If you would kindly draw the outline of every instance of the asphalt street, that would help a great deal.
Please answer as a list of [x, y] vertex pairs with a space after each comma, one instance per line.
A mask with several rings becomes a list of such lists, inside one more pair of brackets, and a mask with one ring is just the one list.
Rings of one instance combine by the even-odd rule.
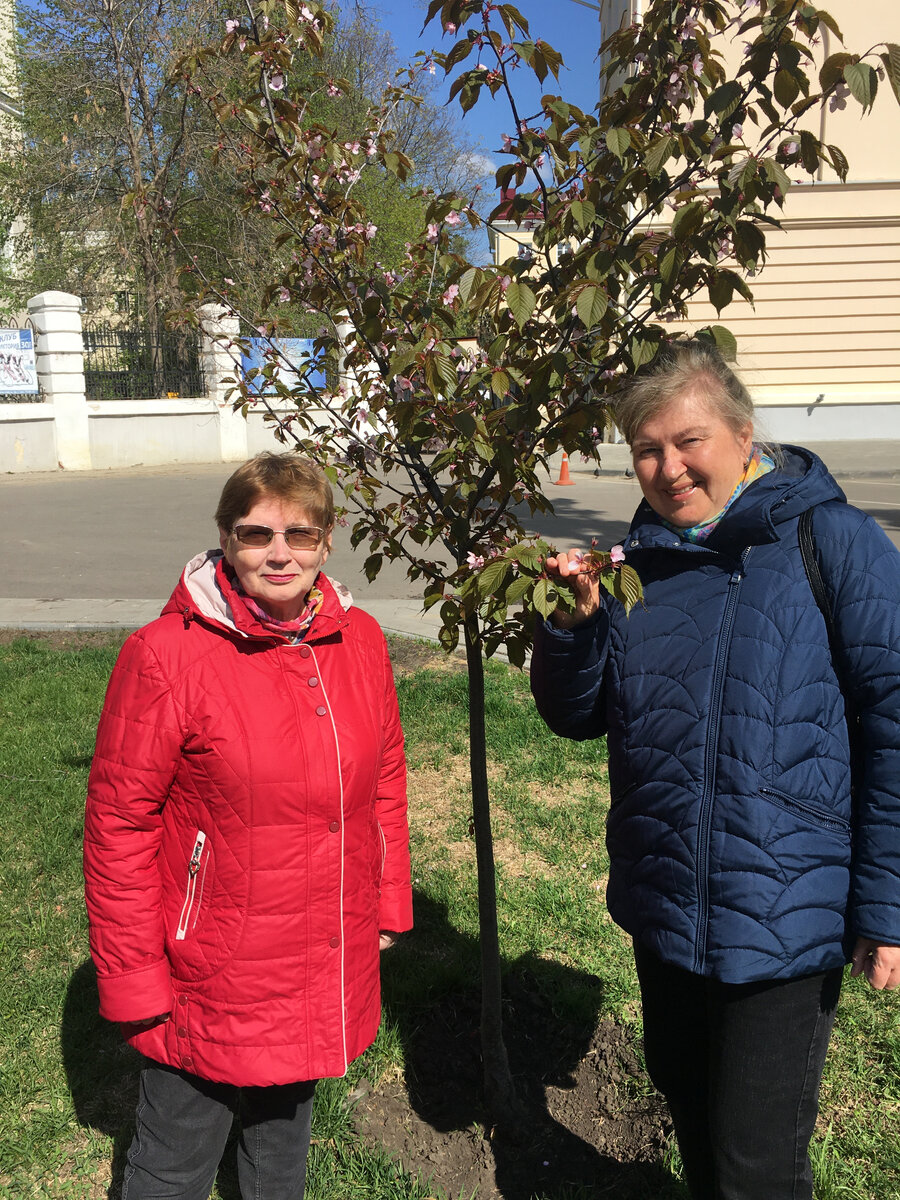
[[[18, 628], [137, 627], [156, 616], [190, 556], [218, 542], [212, 515], [222, 486], [236, 464], [214, 463], [108, 471], [7, 474], [0, 477], [0, 626]], [[584, 546], [594, 537], [603, 548], [621, 541], [641, 494], [635, 481], [624, 476], [627, 454], [624, 447], [613, 447], [605, 462], [606, 475], [574, 466], [572, 487], [550, 487], [556, 514], [535, 520], [534, 528], [560, 547]], [[365, 551], [351, 549], [348, 529], [337, 529], [327, 572], [350, 586], [357, 603], [371, 611], [387, 630], [433, 637], [437, 618], [422, 615], [420, 586], [407, 580], [402, 566], [387, 564], [373, 583], [366, 581], [362, 568]], [[872, 514], [900, 547], [900, 477], [894, 467], [900, 460], [897, 443], [877, 443], [877, 452], [844, 451], [836, 444], [819, 447], [852, 502]]]

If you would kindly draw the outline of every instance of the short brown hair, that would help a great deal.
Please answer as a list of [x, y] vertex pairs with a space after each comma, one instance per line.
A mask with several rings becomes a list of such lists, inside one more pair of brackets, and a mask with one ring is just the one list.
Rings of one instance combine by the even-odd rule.
[[291, 503], [302, 509], [310, 521], [326, 531], [330, 530], [334, 523], [334, 505], [332, 489], [322, 469], [311, 460], [291, 453], [276, 453], [267, 451], [259, 454], [245, 462], [230, 476], [223, 488], [215, 514], [215, 519], [221, 532], [229, 535], [235, 526], [261, 499], [272, 497]]
[[645, 422], [658, 414], [668, 403], [690, 387], [699, 387], [713, 409], [736, 434], [754, 421], [754, 405], [748, 390], [712, 344], [698, 339], [685, 339], [672, 342], [661, 348], [653, 363], [625, 382], [612, 402], [613, 414], [617, 425], [630, 446]]

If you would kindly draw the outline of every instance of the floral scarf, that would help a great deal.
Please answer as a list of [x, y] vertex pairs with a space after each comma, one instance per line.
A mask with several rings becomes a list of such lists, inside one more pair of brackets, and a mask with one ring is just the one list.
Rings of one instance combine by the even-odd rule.
[[709, 537], [727, 511], [741, 493], [756, 480], [775, 468], [774, 460], [763, 452], [758, 446], [754, 446], [751, 456], [742, 476], [728, 500], [721, 510], [706, 522], [688, 528], [678, 527], [663, 518], [659, 518], [666, 528], [678, 534], [681, 539], [693, 543], [701, 543]]
[[318, 585], [318, 575], [309, 591], [303, 611], [294, 620], [282, 621], [272, 616], [244, 591], [232, 567], [223, 557], [216, 567], [217, 574], [221, 571], [230, 585], [235, 598], [242, 604], [248, 614], [269, 631], [284, 637], [294, 643], [303, 641], [323, 603], [324, 595]]

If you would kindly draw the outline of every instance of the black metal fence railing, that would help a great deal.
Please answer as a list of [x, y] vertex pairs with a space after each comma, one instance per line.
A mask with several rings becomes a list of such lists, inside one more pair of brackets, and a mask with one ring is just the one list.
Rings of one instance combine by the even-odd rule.
[[[40, 392], [26, 391], [7, 392], [3, 386], [29, 383], [33, 387], [34, 377], [29, 368], [27, 381], [20, 353], [15, 352], [12, 346], [0, 346], [0, 403], [33, 403], [43, 401], [44, 397]], [[2, 326], [2, 331], [30, 330], [34, 335], [34, 327], [30, 317], [19, 320], [12, 319]]]
[[83, 332], [85, 355], [84, 362], [87, 399], [92, 400], [115, 399], [152, 399], [170, 397], [197, 397], [205, 394], [198, 335], [183, 331], [158, 331], [146, 328], [121, 328], [102, 325], [85, 325]]

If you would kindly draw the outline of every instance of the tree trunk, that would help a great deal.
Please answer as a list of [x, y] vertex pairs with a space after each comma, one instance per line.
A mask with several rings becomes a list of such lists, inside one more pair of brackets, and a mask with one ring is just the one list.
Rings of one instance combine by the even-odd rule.
[[520, 1107], [509, 1066], [502, 1025], [502, 991], [494, 858], [486, 757], [484, 672], [477, 617], [473, 615], [466, 619], [464, 628], [468, 676], [470, 763], [477, 870], [482, 983], [481, 1034], [485, 1100], [494, 1125], [512, 1126]]

